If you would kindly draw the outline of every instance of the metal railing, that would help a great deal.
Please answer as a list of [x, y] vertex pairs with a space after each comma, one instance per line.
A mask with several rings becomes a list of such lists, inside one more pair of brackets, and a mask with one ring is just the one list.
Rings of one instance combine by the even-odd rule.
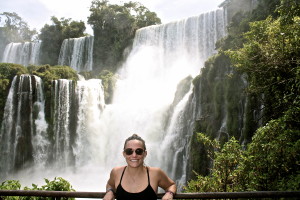
[[[300, 191], [257, 191], [253, 192], [217, 192], [195, 193], [179, 193], [175, 194], [174, 199], [230, 199], [253, 198], [300, 198]], [[77, 198], [103, 198], [105, 194], [104, 192], [81, 192], [59, 191], [52, 191], [30, 190], [0, 190], [0, 197], [11, 196], [24, 196], [47, 197], [54, 197]], [[158, 193], [157, 196], [160, 200], [164, 194], [164, 193]]]

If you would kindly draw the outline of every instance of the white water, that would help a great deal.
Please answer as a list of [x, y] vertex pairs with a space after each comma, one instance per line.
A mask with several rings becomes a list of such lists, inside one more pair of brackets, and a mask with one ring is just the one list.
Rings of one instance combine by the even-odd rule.
[[[35, 167], [14, 175], [28, 185], [34, 183], [43, 184], [43, 177], [50, 179], [56, 176], [60, 176], [70, 181], [76, 190], [83, 191], [104, 191], [111, 168], [117, 165], [125, 165], [122, 151], [125, 139], [134, 133], [138, 134], [146, 140], [148, 155], [146, 159], [146, 165], [160, 167], [168, 173], [172, 178], [176, 177], [178, 182], [182, 183], [186, 182], [186, 167], [188, 160], [187, 151], [188, 139], [189, 135], [184, 136], [182, 124], [185, 123], [181, 116], [192, 90], [175, 107], [170, 126], [166, 129], [164, 124], [167, 112], [173, 101], [177, 85], [180, 81], [189, 75], [194, 76], [198, 74], [205, 60], [211, 55], [215, 53], [214, 44], [217, 40], [225, 35], [225, 18], [222, 9], [212, 12], [163, 25], [147, 27], [137, 31], [133, 49], [119, 73], [119, 78], [114, 96], [113, 103], [109, 105], [104, 105], [103, 90], [99, 90], [100, 86], [100, 80], [79, 81], [73, 93], [71, 81], [59, 80], [55, 82], [54, 133], [54, 162], [55, 168], [51, 165], [40, 173]], [[76, 121], [77, 125], [75, 135], [71, 136], [74, 132], [69, 132], [73, 125], [70, 118], [72, 112], [76, 112]], [[77, 103], [75, 107], [71, 106], [71, 99], [75, 95]], [[75, 155], [75, 163], [69, 158]], [[29, 178], [23, 175], [28, 174]]]
[[36, 82], [35, 83], [34, 87], [37, 91], [36, 90], [37, 99], [34, 103], [33, 106], [33, 110], [35, 110], [36, 115], [37, 115], [34, 121], [35, 129], [35, 134], [34, 134], [32, 143], [33, 147], [33, 152], [34, 164], [37, 166], [44, 167], [46, 164], [47, 156], [49, 148], [50, 143], [47, 138], [47, 131], [48, 125], [45, 119], [45, 112], [44, 114], [45, 106], [45, 101], [42, 86], [42, 81], [40, 77], [34, 76]]
[[54, 149], [54, 159], [56, 164], [63, 168], [67, 167], [70, 163], [70, 153], [69, 149], [71, 148], [70, 143], [70, 130], [69, 125], [70, 115], [70, 111], [72, 84], [71, 80], [60, 79], [54, 81], [54, 109], [53, 121], [54, 127], [54, 136], [55, 140]]
[[[7, 174], [16, 167], [23, 169], [28, 163], [27, 159], [30, 154], [33, 153], [33, 162], [38, 164], [44, 161], [42, 159], [45, 154], [43, 154], [44, 147], [43, 143], [47, 141], [43, 138], [43, 134], [45, 134], [46, 127], [40, 126], [45, 123], [43, 116], [44, 109], [43, 108], [43, 100], [41, 86], [41, 80], [39, 77], [27, 75], [21, 75], [18, 79], [17, 75], [13, 80], [11, 88], [6, 102], [0, 135], [1, 160], [0, 167], [1, 171], [6, 173], [0, 174], [2, 180], [2, 176]], [[28, 137], [36, 148], [31, 152], [31, 145], [24, 149], [24, 144], [26, 143]], [[36, 88], [38, 98], [35, 103], [33, 97], [34, 93], [34, 88]], [[35, 120], [34, 113], [38, 114], [37, 120]], [[33, 123], [36, 123], [36, 129], [33, 128]], [[33, 79], [36, 84], [37, 85], [33, 86]], [[37, 122], [42, 121], [44, 122]]]
[[90, 37], [85, 37], [75, 38], [65, 39], [62, 44], [60, 52], [58, 61], [58, 65], [65, 65], [70, 66], [74, 69], [79, 72], [84, 71], [90, 71], [92, 70], [93, 60], [93, 43], [94, 37], [92, 36], [88, 36]]
[[20, 64], [26, 66], [30, 64], [37, 65], [39, 64], [39, 54], [40, 50], [41, 42], [26, 42], [24, 43], [10, 43], [6, 45], [3, 55], [2, 62], [5, 63], [11, 63]]

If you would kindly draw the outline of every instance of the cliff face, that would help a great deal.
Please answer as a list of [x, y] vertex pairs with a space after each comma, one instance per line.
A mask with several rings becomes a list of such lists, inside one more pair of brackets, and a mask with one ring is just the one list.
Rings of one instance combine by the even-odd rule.
[[219, 7], [223, 7], [226, 11], [227, 15], [227, 21], [230, 22], [233, 16], [238, 12], [245, 12], [250, 11], [256, 8], [258, 4], [258, 0], [225, 0], [224, 2], [219, 5]]
[[[259, 110], [260, 104], [255, 97], [247, 95], [245, 91], [247, 84], [246, 78], [244, 74], [241, 74], [231, 67], [230, 61], [228, 57], [222, 54], [218, 54], [207, 61], [199, 76], [193, 80], [194, 88], [193, 94], [190, 100], [190, 105], [193, 105], [194, 115], [194, 128], [191, 141], [190, 158], [190, 165], [187, 171], [191, 172], [193, 170], [201, 174], [207, 174], [211, 163], [207, 157], [205, 148], [196, 141], [196, 133], [203, 133], [214, 139], [218, 139], [222, 144], [227, 141], [232, 137], [234, 137], [244, 144], [249, 143], [254, 132], [259, 125], [260, 114]], [[188, 175], [193, 177], [193, 173]]]
[[[188, 119], [191, 121], [190, 126], [191, 133], [189, 157], [189, 163], [187, 167], [187, 179], [194, 178], [195, 174], [192, 171], [205, 175], [209, 173], [209, 169], [212, 161], [207, 156], [207, 151], [202, 145], [197, 142], [196, 135], [201, 132], [207, 135], [212, 139], [216, 139], [223, 143], [234, 137], [239, 140], [241, 144], [246, 144], [250, 142], [255, 130], [260, 126], [261, 120], [261, 114], [260, 109], [261, 103], [257, 97], [251, 96], [246, 93], [247, 82], [245, 74], [242, 74], [232, 67], [229, 58], [220, 52], [206, 61], [205, 66], [197, 77], [193, 81], [194, 88], [185, 112], [193, 112], [193, 119]], [[225, 11], [228, 23], [230, 23], [234, 15], [240, 12], [247, 12], [256, 8], [258, 4], [258, 0], [226, 0], [218, 7], [223, 7]]]

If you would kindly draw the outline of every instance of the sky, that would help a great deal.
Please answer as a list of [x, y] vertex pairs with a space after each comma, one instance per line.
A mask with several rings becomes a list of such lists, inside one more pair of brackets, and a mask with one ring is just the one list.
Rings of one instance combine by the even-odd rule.
[[[90, 14], [89, 8], [91, 5], [92, 0], [0, 0], [0, 13], [5, 12], [16, 12], [29, 26], [31, 30], [35, 28], [38, 32], [46, 23], [51, 25], [51, 16], [54, 16], [60, 19], [62, 17], [78, 21], [83, 20], [86, 24], [87, 29], [86, 32], [93, 35], [91, 27], [87, 23], [87, 18]], [[193, 16], [199, 15], [203, 13], [218, 9], [218, 6], [225, 0], [132, 0], [130, 1], [140, 2], [151, 11], [156, 13], [163, 23], [167, 23], [172, 21], [184, 19]], [[111, 4], [123, 2], [127, 2], [130, 0], [108, 0]]]

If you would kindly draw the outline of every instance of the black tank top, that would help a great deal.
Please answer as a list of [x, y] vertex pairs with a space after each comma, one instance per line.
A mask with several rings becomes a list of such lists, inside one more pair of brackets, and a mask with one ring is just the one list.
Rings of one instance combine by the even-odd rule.
[[147, 188], [142, 191], [138, 193], [132, 193], [128, 192], [122, 187], [121, 183], [125, 170], [127, 166], [126, 166], [123, 171], [122, 175], [120, 179], [120, 182], [116, 190], [116, 199], [119, 200], [157, 200], [157, 196], [155, 192], [151, 186], [150, 183], [149, 173], [148, 168], [146, 168], [147, 170], [148, 180], [148, 184]]

